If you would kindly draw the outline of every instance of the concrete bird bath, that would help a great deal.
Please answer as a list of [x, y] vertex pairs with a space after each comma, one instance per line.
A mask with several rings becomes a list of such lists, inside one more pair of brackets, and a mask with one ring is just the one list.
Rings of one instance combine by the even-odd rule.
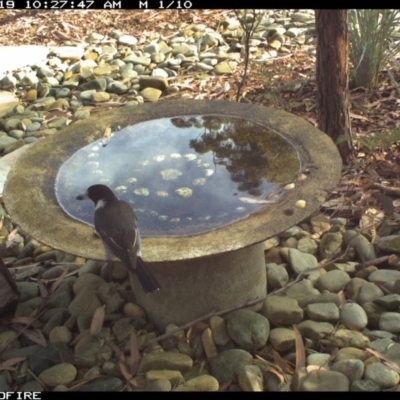
[[[119, 198], [131, 203], [137, 215], [142, 236], [142, 256], [162, 285], [162, 291], [145, 295], [136, 279], [133, 288], [138, 301], [146, 310], [150, 318], [162, 329], [169, 323], [182, 324], [214, 310], [231, 307], [266, 294], [266, 275], [264, 261], [263, 241], [303, 220], [319, 207], [340, 177], [341, 162], [336, 148], [330, 139], [305, 121], [288, 113], [259, 106], [216, 101], [191, 101], [161, 102], [117, 109], [102, 113], [67, 128], [58, 134], [39, 142], [19, 158], [8, 177], [4, 192], [4, 199], [11, 217], [20, 227], [38, 240], [57, 249], [91, 259], [106, 260], [100, 240], [92, 234], [93, 204], [74, 201], [75, 197], [92, 184], [103, 183], [112, 188]], [[109, 127], [113, 133], [111, 137], [103, 139], [104, 133]], [[282, 189], [293, 183], [293, 190]], [[305, 200], [300, 208], [297, 200]]]

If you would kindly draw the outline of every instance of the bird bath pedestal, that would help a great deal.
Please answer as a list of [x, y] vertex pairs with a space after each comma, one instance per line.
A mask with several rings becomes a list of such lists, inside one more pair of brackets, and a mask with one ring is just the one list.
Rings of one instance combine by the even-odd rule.
[[[340, 177], [341, 160], [331, 139], [302, 119], [285, 112], [258, 106], [218, 101], [189, 101], [152, 103], [133, 107], [124, 107], [102, 113], [67, 128], [58, 134], [40, 141], [20, 157], [9, 174], [3, 194], [6, 206], [13, 220], [25, 231], [38, 240], [56, 249], [91, 259], [107, 260], [100, 240], [93, 233], [92, 221], [93, 205], [74, 201], [75, 197], [92, 184], [103, 183], [110, 187], [118, 197], [131, 203], [137, 215], [142, 238], [143, 258], [159, 281], [163, 289], [146, 295], [135, 278], [133, 287], [137, 300], [160, 329], [170, 323], [183, 324], [210, 312], [235, 306], [266, 295], [266, 277], [263, 242], [304, 219], [321, 205]], [[110, 137], [103, 137], [108, 130], [115, 133]]]

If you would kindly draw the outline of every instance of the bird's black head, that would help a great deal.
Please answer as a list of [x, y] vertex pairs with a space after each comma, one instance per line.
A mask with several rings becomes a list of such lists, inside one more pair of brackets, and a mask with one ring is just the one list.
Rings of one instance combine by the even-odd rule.
[[100, 184], [96, 184], [89, 187], [85, 193], [76, 197], [77, 200], [83, 200], [88, 199], [92, 200], [96, 205], [99, 200], [103, 200], [107, 201], [111, 200], [115, 198], [115, 196], [111, 189], [104, 185]]

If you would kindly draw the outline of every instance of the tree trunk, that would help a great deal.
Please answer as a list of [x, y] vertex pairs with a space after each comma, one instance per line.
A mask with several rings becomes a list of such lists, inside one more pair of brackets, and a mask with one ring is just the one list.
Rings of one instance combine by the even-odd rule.
[[321, 10], [317, 9], [315, 13], [317, 37], [317, 59], [316, 63], [317, 97], [318, 125], [319, 129], [328, 134], [337, 145], [339, 151], [344, 164], [349, 164], [354, 158], [353, 148], [351, 139], [350, 124], [348, 101], [348, 11], [343, 9], [335, 10]]

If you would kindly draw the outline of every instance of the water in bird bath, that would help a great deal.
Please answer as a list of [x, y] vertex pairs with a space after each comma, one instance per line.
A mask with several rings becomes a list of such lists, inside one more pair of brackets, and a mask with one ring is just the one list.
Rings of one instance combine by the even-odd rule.
[[238, 117], [209, 115], [155, 119], [136, 124], [113, 133], [110, 137], [98, 140], [78, 150], [61, 166], [56, 179], [56, 196], [63, 210], [73, 218], [93, 225], [93, 206], [88, 203], [76, 202], [74, 197], [92, 184], [102, 183], [110, 187], [119, 198], [130, 203], [136, 212], [142, 236], [176, 236], [197, 234], [221, 227], [247, 217], [252, 213], [277, 201], [285, 192], [281, 187], [297, 178], [300, 167], [297, 152], [292, 144], [280, 135], [259, 124]]

